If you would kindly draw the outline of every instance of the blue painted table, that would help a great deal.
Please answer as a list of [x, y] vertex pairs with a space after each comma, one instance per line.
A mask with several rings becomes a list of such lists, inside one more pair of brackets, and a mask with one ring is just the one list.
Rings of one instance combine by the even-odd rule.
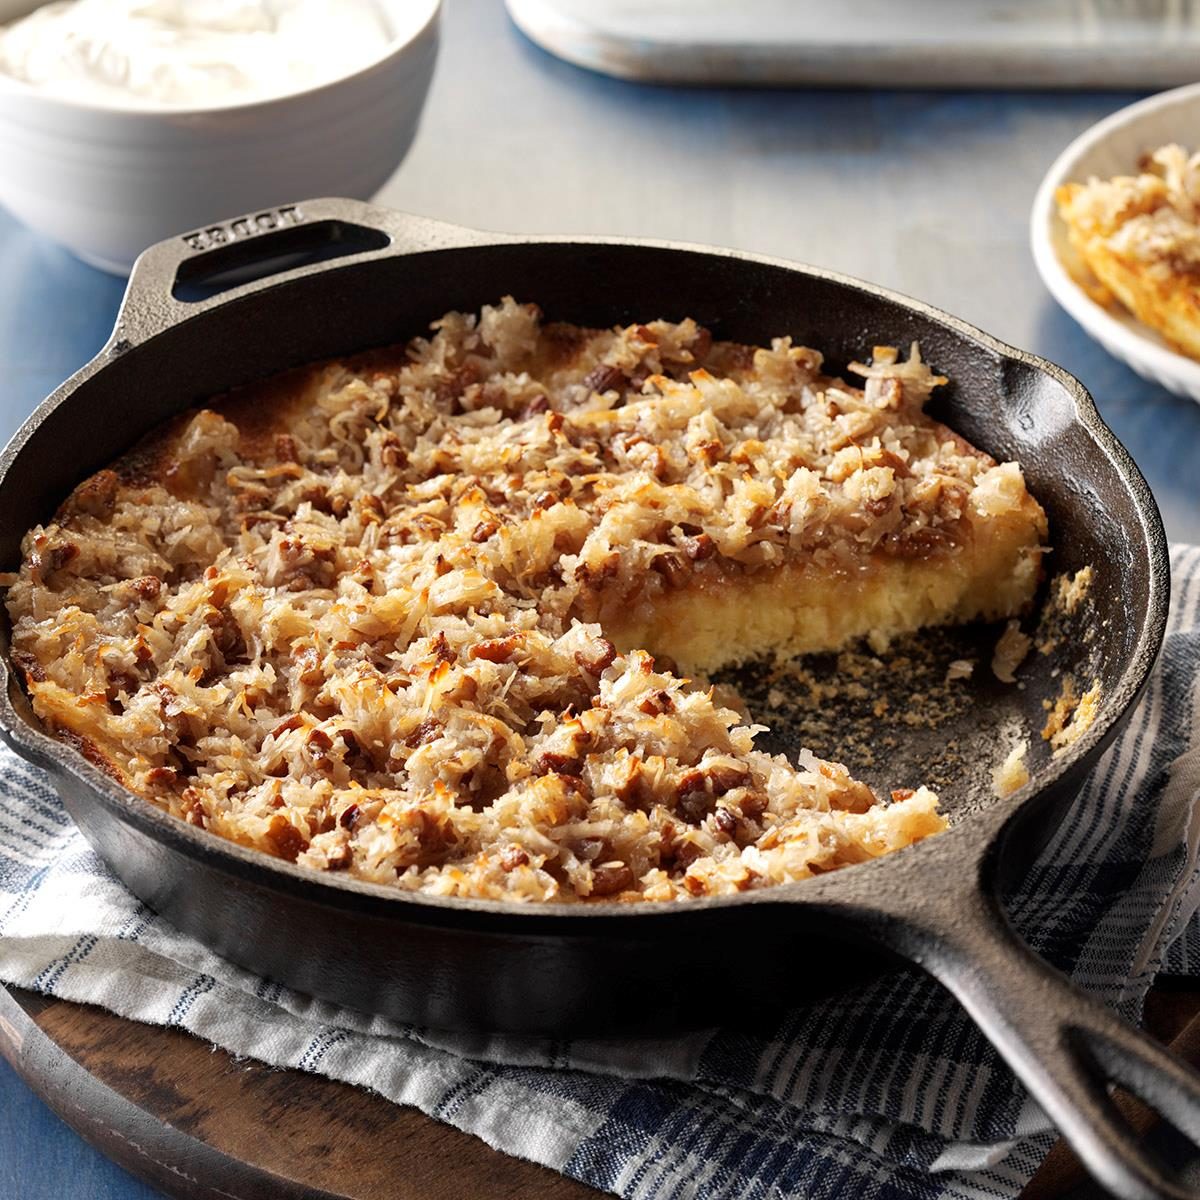
[[[381, 195], [384, 203], [484, 228], [655, 236], [726, 245], [809, 261], [866, 277], [945, 307], [1004, 339], [1059, 362], [1082, 379], [1151, 482], [1173, 540], [1200, 540], [1200, 479], [1192, 463], [1200, 444], [1200, 407], [1146, 384], [1090, 341], [1053, 303], [1036, 277], [1027, 247], [1026, 222], [1037, 182], [1058, 151], [1080, 130], [1133, 98], [1115, 94], [840, 93], [669, 90], [619, 83], [563, 65], [524, 42], [507, 23], [498, 0], [448, 0], [443, 51], [421, 134], [409, 157]], [[7, 438], [38, 401], [101, 346], [113, 321], [123, 283], [83, 265], [0, 215], [0, 438]], [[0, 1061], [0, 1198], [54, 1200], [62, 1196], [139, 1198], [153, 1193], [96, 1155], [50, 1114]]]

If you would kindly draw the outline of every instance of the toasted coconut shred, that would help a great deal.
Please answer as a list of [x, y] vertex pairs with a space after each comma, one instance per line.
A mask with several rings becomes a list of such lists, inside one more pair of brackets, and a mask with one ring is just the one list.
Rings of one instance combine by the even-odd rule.
[[604, 633], [609, 613], [683, 588], [728, 584], [800, 559], [844, 578], [868, 561], [922, 563], [957, 552], [968, 524], [1022, 512], [1031, 529], [1020, 561], [1025, 602], [1036, 585], [1045, 521], [1014, 464], [996, 464], [920, 412], [939, 379], [918, 357], [883, 349], [857, 370], [864, 388], [821, 375], [821, 355], [780, 338], [765, 350], [717, 343], [690, 319], [599, 332], [542, 323], [537, 308], [507, 299], [476, 317], [452, 312], [407, 346], [301, 371], [184, 416], [77, 489], [50, 524], [30, 531], [9, 597], [14, 651], [40, 718], [131, 790], [210, 833], [308, 867], [431, 894], [524, 900], [659, 900], [724, 893], [804, 878], [897, 850], [946, 827], [932, 791], [899, 786], [885, 803], [841, 766], [802, 752], [797, 764], [753, 749], [757, 727], [644, 647], [620, 651]]

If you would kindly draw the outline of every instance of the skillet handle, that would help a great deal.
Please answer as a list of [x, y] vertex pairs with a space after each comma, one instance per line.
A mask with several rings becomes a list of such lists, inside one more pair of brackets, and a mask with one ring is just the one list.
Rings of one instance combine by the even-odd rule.
[[954, 994], [1069, 1143], [1094, 1178], [1116, 1196], [1134, 1200], [1198, 1200], [1200, 1190], [1182, 1183], [1152, 1154], [1109, 1095], [1108, 1084], [1118, 1085], [1137, 1096], [1200, 1147], [1200, 1075], [1149, 1037], [1082, 992], [1030, 950], [1009, 923], [990, 887], [951, 888], [953, 895], [930, 903], [928, 912], [900, 922], [887, 940], [918, 962]]
[[325, 198], [264, 210], [224, 221], [151, 245], [135, 261], [108, 350], [119, 354], [157, 333], [211, 307], [323, 269], [322, 264], [334, 258], [351, 261], [440, 249], [503, 242], [506, 238], [349, 199]]

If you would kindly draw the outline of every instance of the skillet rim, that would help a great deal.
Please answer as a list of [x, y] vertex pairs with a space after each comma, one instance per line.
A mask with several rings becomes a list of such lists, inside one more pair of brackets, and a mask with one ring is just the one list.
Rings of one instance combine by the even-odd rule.
[[[1058, 383], [1072, 400], [1072, 422], [1082, 428], [1095, 452], [1106, 458], [1132, 501], [1148, 565], [1148, 603], [1144, 614], [1129, 614], [1138, 625], [1128, 660], [1099, 717], [1067, 751], [1050, 759], [1025, 785], [932, 838], [845, 871], [733, 895], [690, 898], [682, 903], [531, 904], [513, 901], [438, 896], [317, 872], [233, 843], [182, 822], [109, 778], [76, 750], [30, 723], [12, 703], [12, 689], [23, 687], [10, 667], [9, 650], [0, 653], [0, 735], [23, 759], [47, 771], [55, 785], [64, 773], [110, 810], [115, 819], [173, 850], [249, 885], [372, 916], [429, 924], [480, 922], [486, 926], [520, 916], [524, 936], [559, 936], [583, 918], [607, 928], [631, 918], [683, 921], [710, 911], [766, 903], [844, 907], [873, 894], [872, 884], [884, 869], [914, 874], [931, 855], [955, 861], [980, 858], [1019, 812], [1045, 798], [1065, 776], [1087, 769], [1115, 737], [1148, 682], [1164, 638], [1170, 602], [1169, 550], [1157, 503], [1140, 469], [1103, 419], [1090, 393], [1076, 377], [1043, 357], [1012, 346], [944, 310], [891, 289], [843, 273], [779, 257], [671, 240], [577, 235], [511, 235], [487, 233], [426, 218], [408, 218], [442, 236], [314, 264], [286, 272], [249, 291], [238, 290], [186, 307], [135, 344], [144, 347], [169, 330], [225, 305], [257, 301], [292, 283], [387, 258], [488, 249], [503, 246], [614, 246], [653, 249], [763, 265], [826, 282], [922, 317], [1006, 362], [1024, 366]], [[11, 469], [38, 428], [111, 359], [131, 348], [124, 325], [140, 286], [136, 264], [111, 336], [99, 352], [38, 405], [0, 453], [0, 503]], [[371, 209], [393, 222], [408, 216], [394, 209]], [[305, 206], [310, 212], [337, 201], [310, 201]]]

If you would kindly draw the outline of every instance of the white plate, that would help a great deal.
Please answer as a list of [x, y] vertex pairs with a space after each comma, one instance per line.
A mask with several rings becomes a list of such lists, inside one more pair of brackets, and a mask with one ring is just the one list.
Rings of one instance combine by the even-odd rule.
[[1039, 188], [1031, 216], [1031, 244], [1039, 274], [1057, 301], [1095, 340], [1145, 378], [1173, 392], [1200, 401], [1200, 363], [1172, 350], [1163, 339], [1121, 308], [1107, 309], [1090, 298], [1071, 277], [1063, 263], [1075, 257], [1067, 241], [1065, 226], [1058, 215], [1053, 193], [1063, 183], [1135, 173], [1140, 156], [1166, 143], [1177, 142], [1192, 152], [1200, 148], [1200, 84], [1193, 84], [1156, 95], [1118, 111], [1080, 135], [1056, 160]]

